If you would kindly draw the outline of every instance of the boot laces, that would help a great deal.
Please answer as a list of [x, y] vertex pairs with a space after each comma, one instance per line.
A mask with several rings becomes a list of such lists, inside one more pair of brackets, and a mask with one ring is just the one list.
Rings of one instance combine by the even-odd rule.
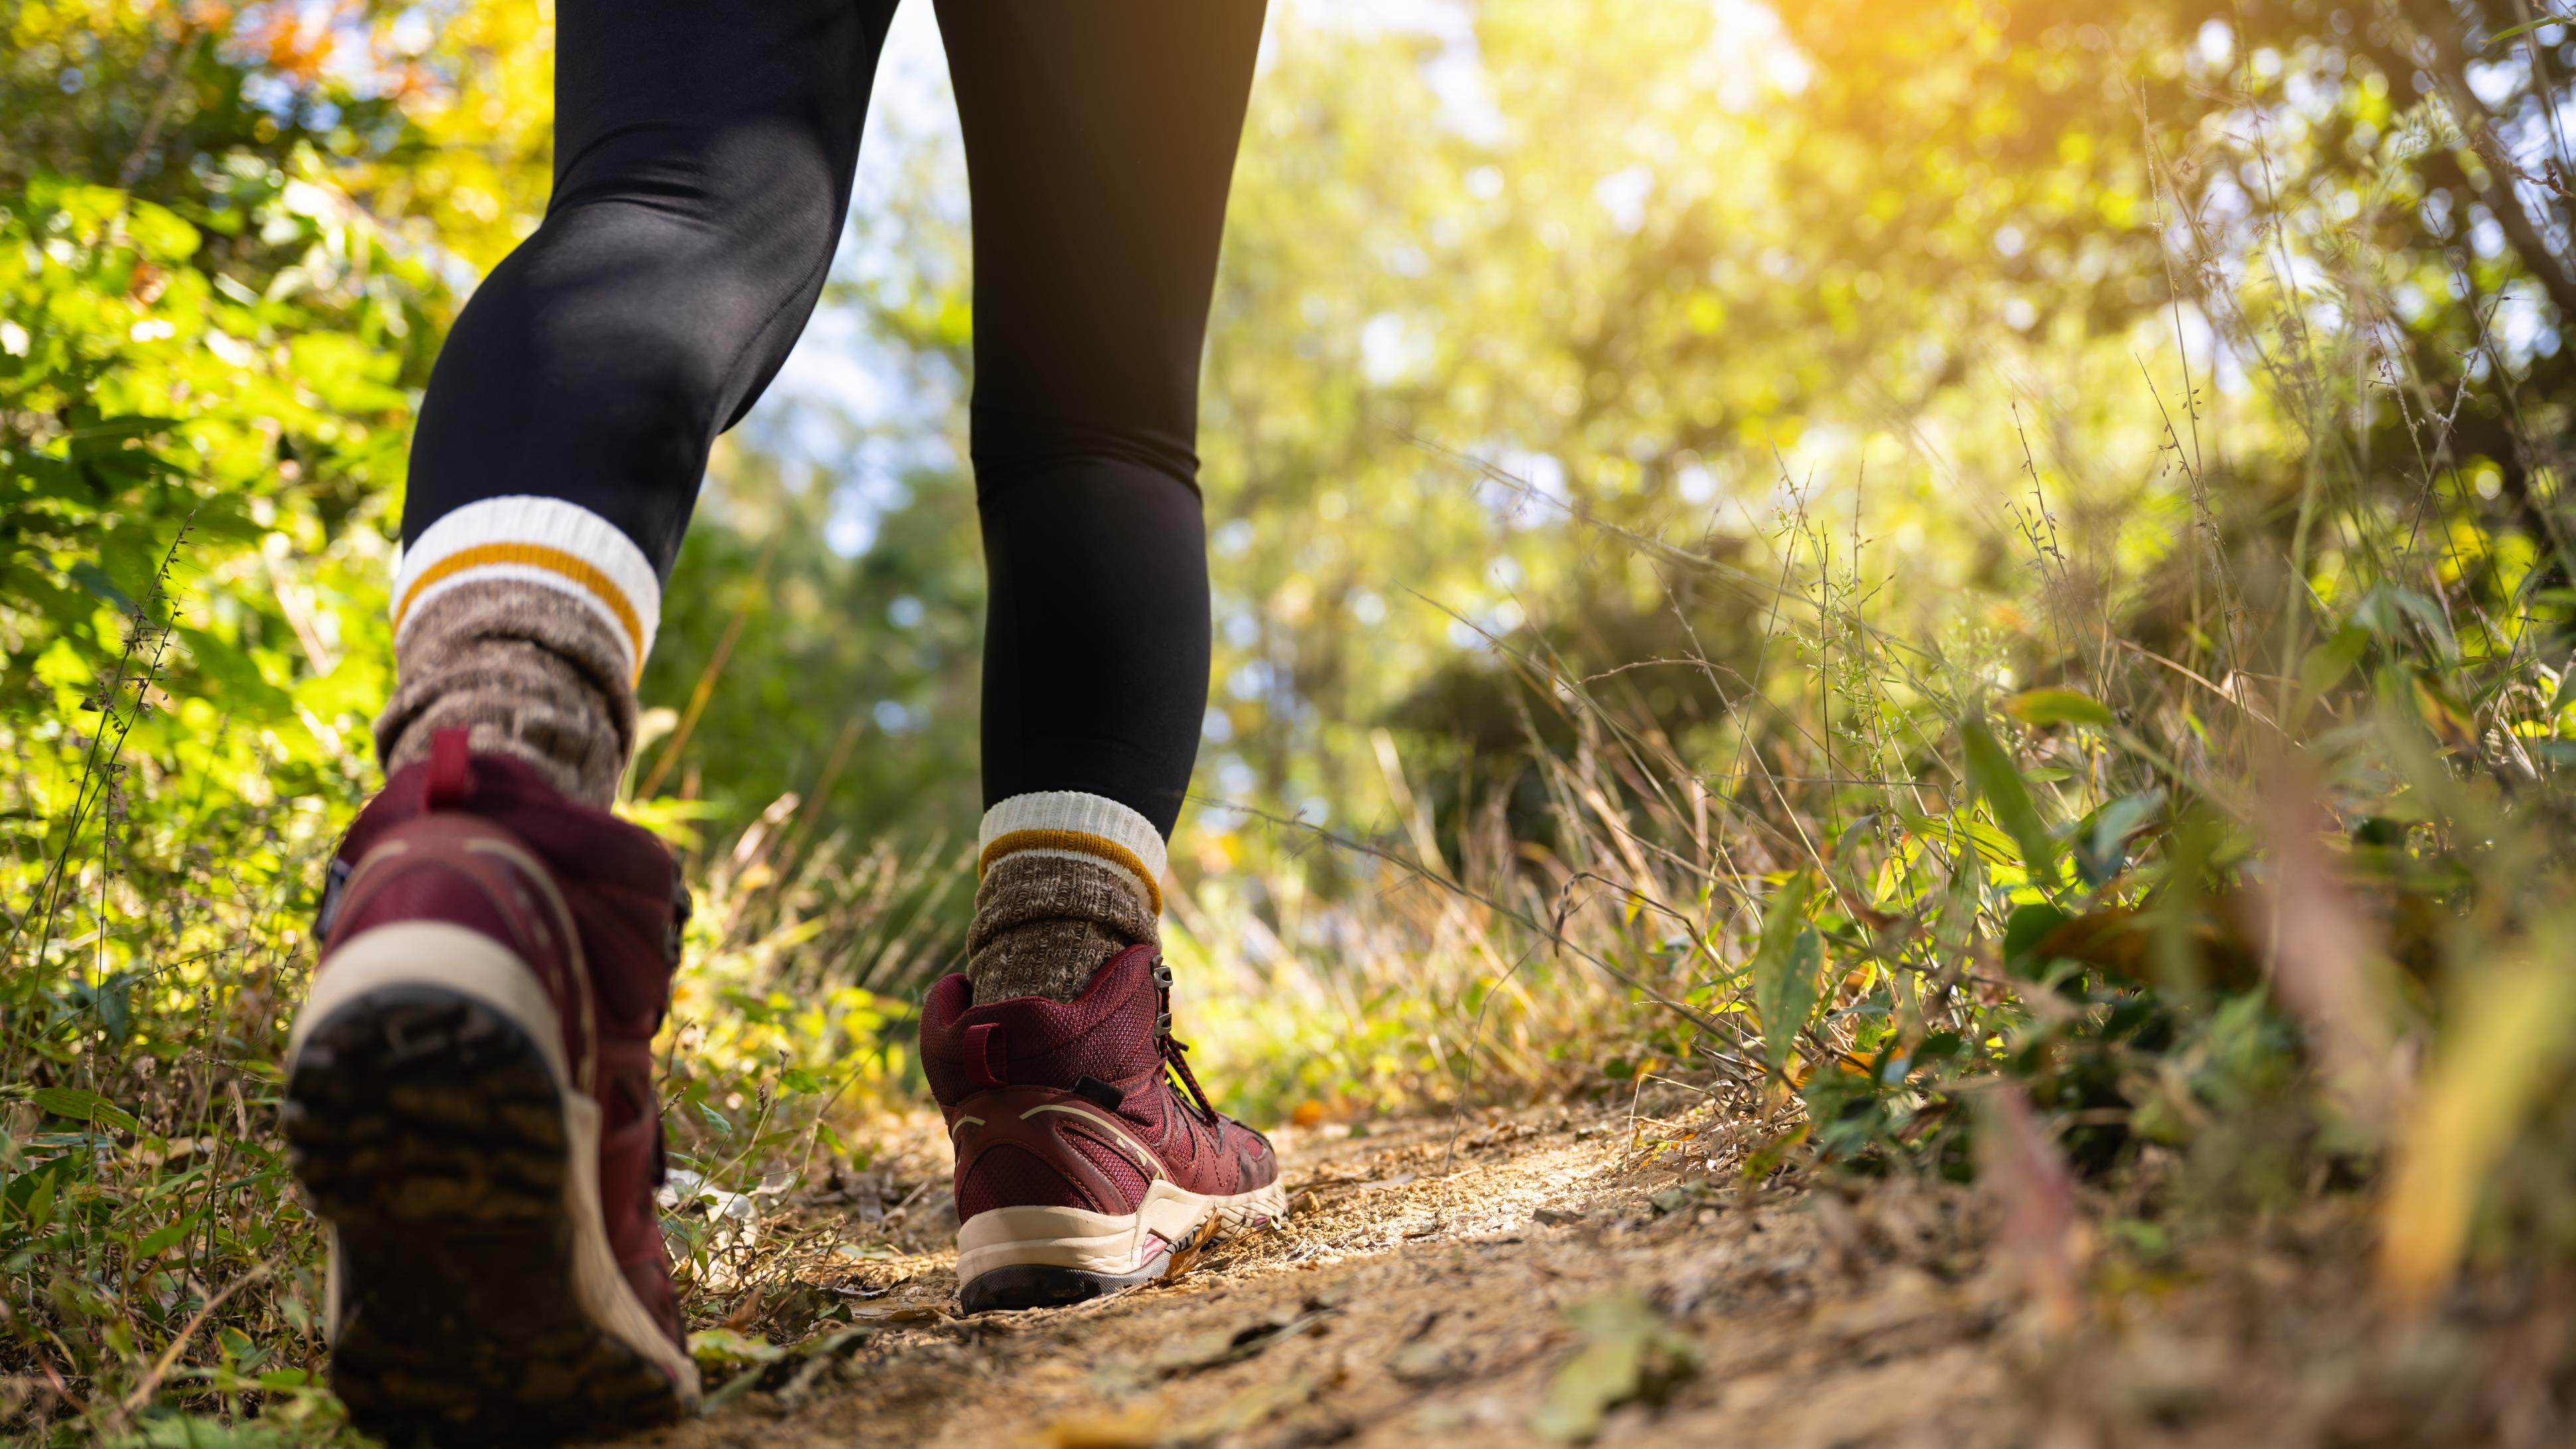
[[1190, 1047], [1173, 1037], [1170, 1000], [1173, 975], [1169, 966], [1158, 958], [1151, 971], [1158, 992], [1157, 1049], [1166, 1065], [1187, 1089], [1204, 1121], [1212, 1127], [1217, 1126], [1221, 1116], [1189, 1066], [1185, 1057]]

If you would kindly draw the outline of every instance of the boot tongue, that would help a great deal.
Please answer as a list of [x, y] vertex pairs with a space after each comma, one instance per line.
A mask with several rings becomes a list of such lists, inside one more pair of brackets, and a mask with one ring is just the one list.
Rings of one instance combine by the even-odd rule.
[[1157, 954], [1151, 959], [1150, 976], [1155, 989], [1156, 1011], [1155, 1033], [1159, 1041], [1170, 1037], [1172, 1028], [1171, 991], [1173, 976], [1169, 965]]

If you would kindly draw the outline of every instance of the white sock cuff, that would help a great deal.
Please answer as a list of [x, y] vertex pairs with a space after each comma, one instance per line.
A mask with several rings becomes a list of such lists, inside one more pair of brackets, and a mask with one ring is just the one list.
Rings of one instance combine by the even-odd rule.
[[1064, 791], [1023, 794], [1006, 799], [985, 812], [979, 834], [979, 875], [1004, 856], [1031, 852], [1089, 858], [1133, 875], [1158, 915], [1161, 908], [1160, 881], [1167, 864], [1166, 844], [1159, 830], [1141, 814], [1117, 801], [1087, 793]]
[[513, 579], [555, 589], [588, 605], [623, 644], [631, 679], [639, 677], [658, 630], [659, 578], [639, 547], [613, 524], [589, 510], [564, 500], [532, 496], [504, 496], [471, 503], [437, 519], [401, 554], [392, 592], [395, 639], [426, 603], [450, 590], [496, 579]]

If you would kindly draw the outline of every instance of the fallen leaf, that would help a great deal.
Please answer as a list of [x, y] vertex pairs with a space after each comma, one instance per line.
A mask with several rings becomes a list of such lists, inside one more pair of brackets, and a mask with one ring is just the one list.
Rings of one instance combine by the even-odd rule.
[[1056, 1420], [1041, 1430], [1037, 1441], [1051, 1449], [1154, 1449], [1161, 1441], [1165, 1417], [1150, 1407], [1138, 1406], [1115, 1415], [1077, 1414]]
[[1275, 1382], [1258, 1383], [1237, 1394], [1214, 1413], [1190, 1425], [1174, 1437], [1185, 1442], [1202, 1442], [1247, 1432], [1314, 1399], [1319, 1387], [1310, 1375], [1296, 1374]]
[[760, 1382], [767, 1370], [766, 1365], [754, 1365], [738, 1372], [717, 1388], [703, 1396], [700, 1407], [702, 1412], [711, 1413], [727, 1407], [750, 1392]]
[[1472, 1355], [1459, 1344], [1422, 1340], [1403, 1346], [1388, 1361], [1388, 1373], [1400, 1382], [1417, 1386], [1439, 1383], [1462, 1377], [1472, 1365]]
[[758, 1388], [779, 1390], [783, 1401], [802, 1397], [833, 1362], [873, 1336], [875, 1330], [859, 1326], [815, 1337], [782, 1349], [754, 1339], [745, 1340], [725, 1329], [709, 1330], [691, 1335], [691, 1348], [702, 1367], [717, 1368], [725, 1365], [715, 1354], [719, 1348], [736, 1352], [750, 1363], [705, 1397], [702, 1408], [710, 1412], [724, 1407]]
[[733, 1328], [719, 1327], [689, 1334], [688, 1347], [691, 1356], [704, 1368], [721, 1369], [742, 1363], [768, 1363], [784, 1357], [787, 1351], [757, 1337], [747, 1336]]
[[1570, 1305], [1565, 1314], [1584, 1339], [1582, 1347], [1558, 1371], [1530, 1427], [1543, 1438], [1568, 1443], [1590, 1442], [1610, 1409], [1629, 1402], [1661, 1402], [1676, 1385], [1698, 1372], [1699, 1358], [1696, 1345], [1673, 1330], [1642, 1298], [1622, 1292]]
[[1706, 1203], [1710, 1197], [1710, 1184], [1704, 1179], [1694, 1179], [1653, 1194], [1648, 1201], [1657, 1215], [1667, 1215]]
[[1152, 1358], [1153, 1367], [1166, 1377], [1190, 1374], [1253, 1357], [1277, 1343], [1304, 1332], [1339, 1310], [1318, 1306], [1290, 1315], [1276, 1315], [1233, 1331], [1201, 1334], [1169, 1344]]
[[874, 1323], [917, 1323], [943, 1320], [947, 1315], [937, 1307], [915, 1304], [855, 1307], [849, 1311], [852, 1321], [863, 1320]]

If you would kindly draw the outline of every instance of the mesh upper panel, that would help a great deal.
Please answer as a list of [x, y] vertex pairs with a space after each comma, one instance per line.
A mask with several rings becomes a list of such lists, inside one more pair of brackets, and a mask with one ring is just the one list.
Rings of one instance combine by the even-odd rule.
[[1080, 1129], [1063, 1129], [1063, 1136], [1074, 1150], [1078, 1151], [1106, 1176], [1123, 1198], [1122, 1202], [1100, 1206], [1102, 1211], [1128, 1212], [1141, 1201], [1149, 1181], [1131, 1157], [1094, 1134]]

